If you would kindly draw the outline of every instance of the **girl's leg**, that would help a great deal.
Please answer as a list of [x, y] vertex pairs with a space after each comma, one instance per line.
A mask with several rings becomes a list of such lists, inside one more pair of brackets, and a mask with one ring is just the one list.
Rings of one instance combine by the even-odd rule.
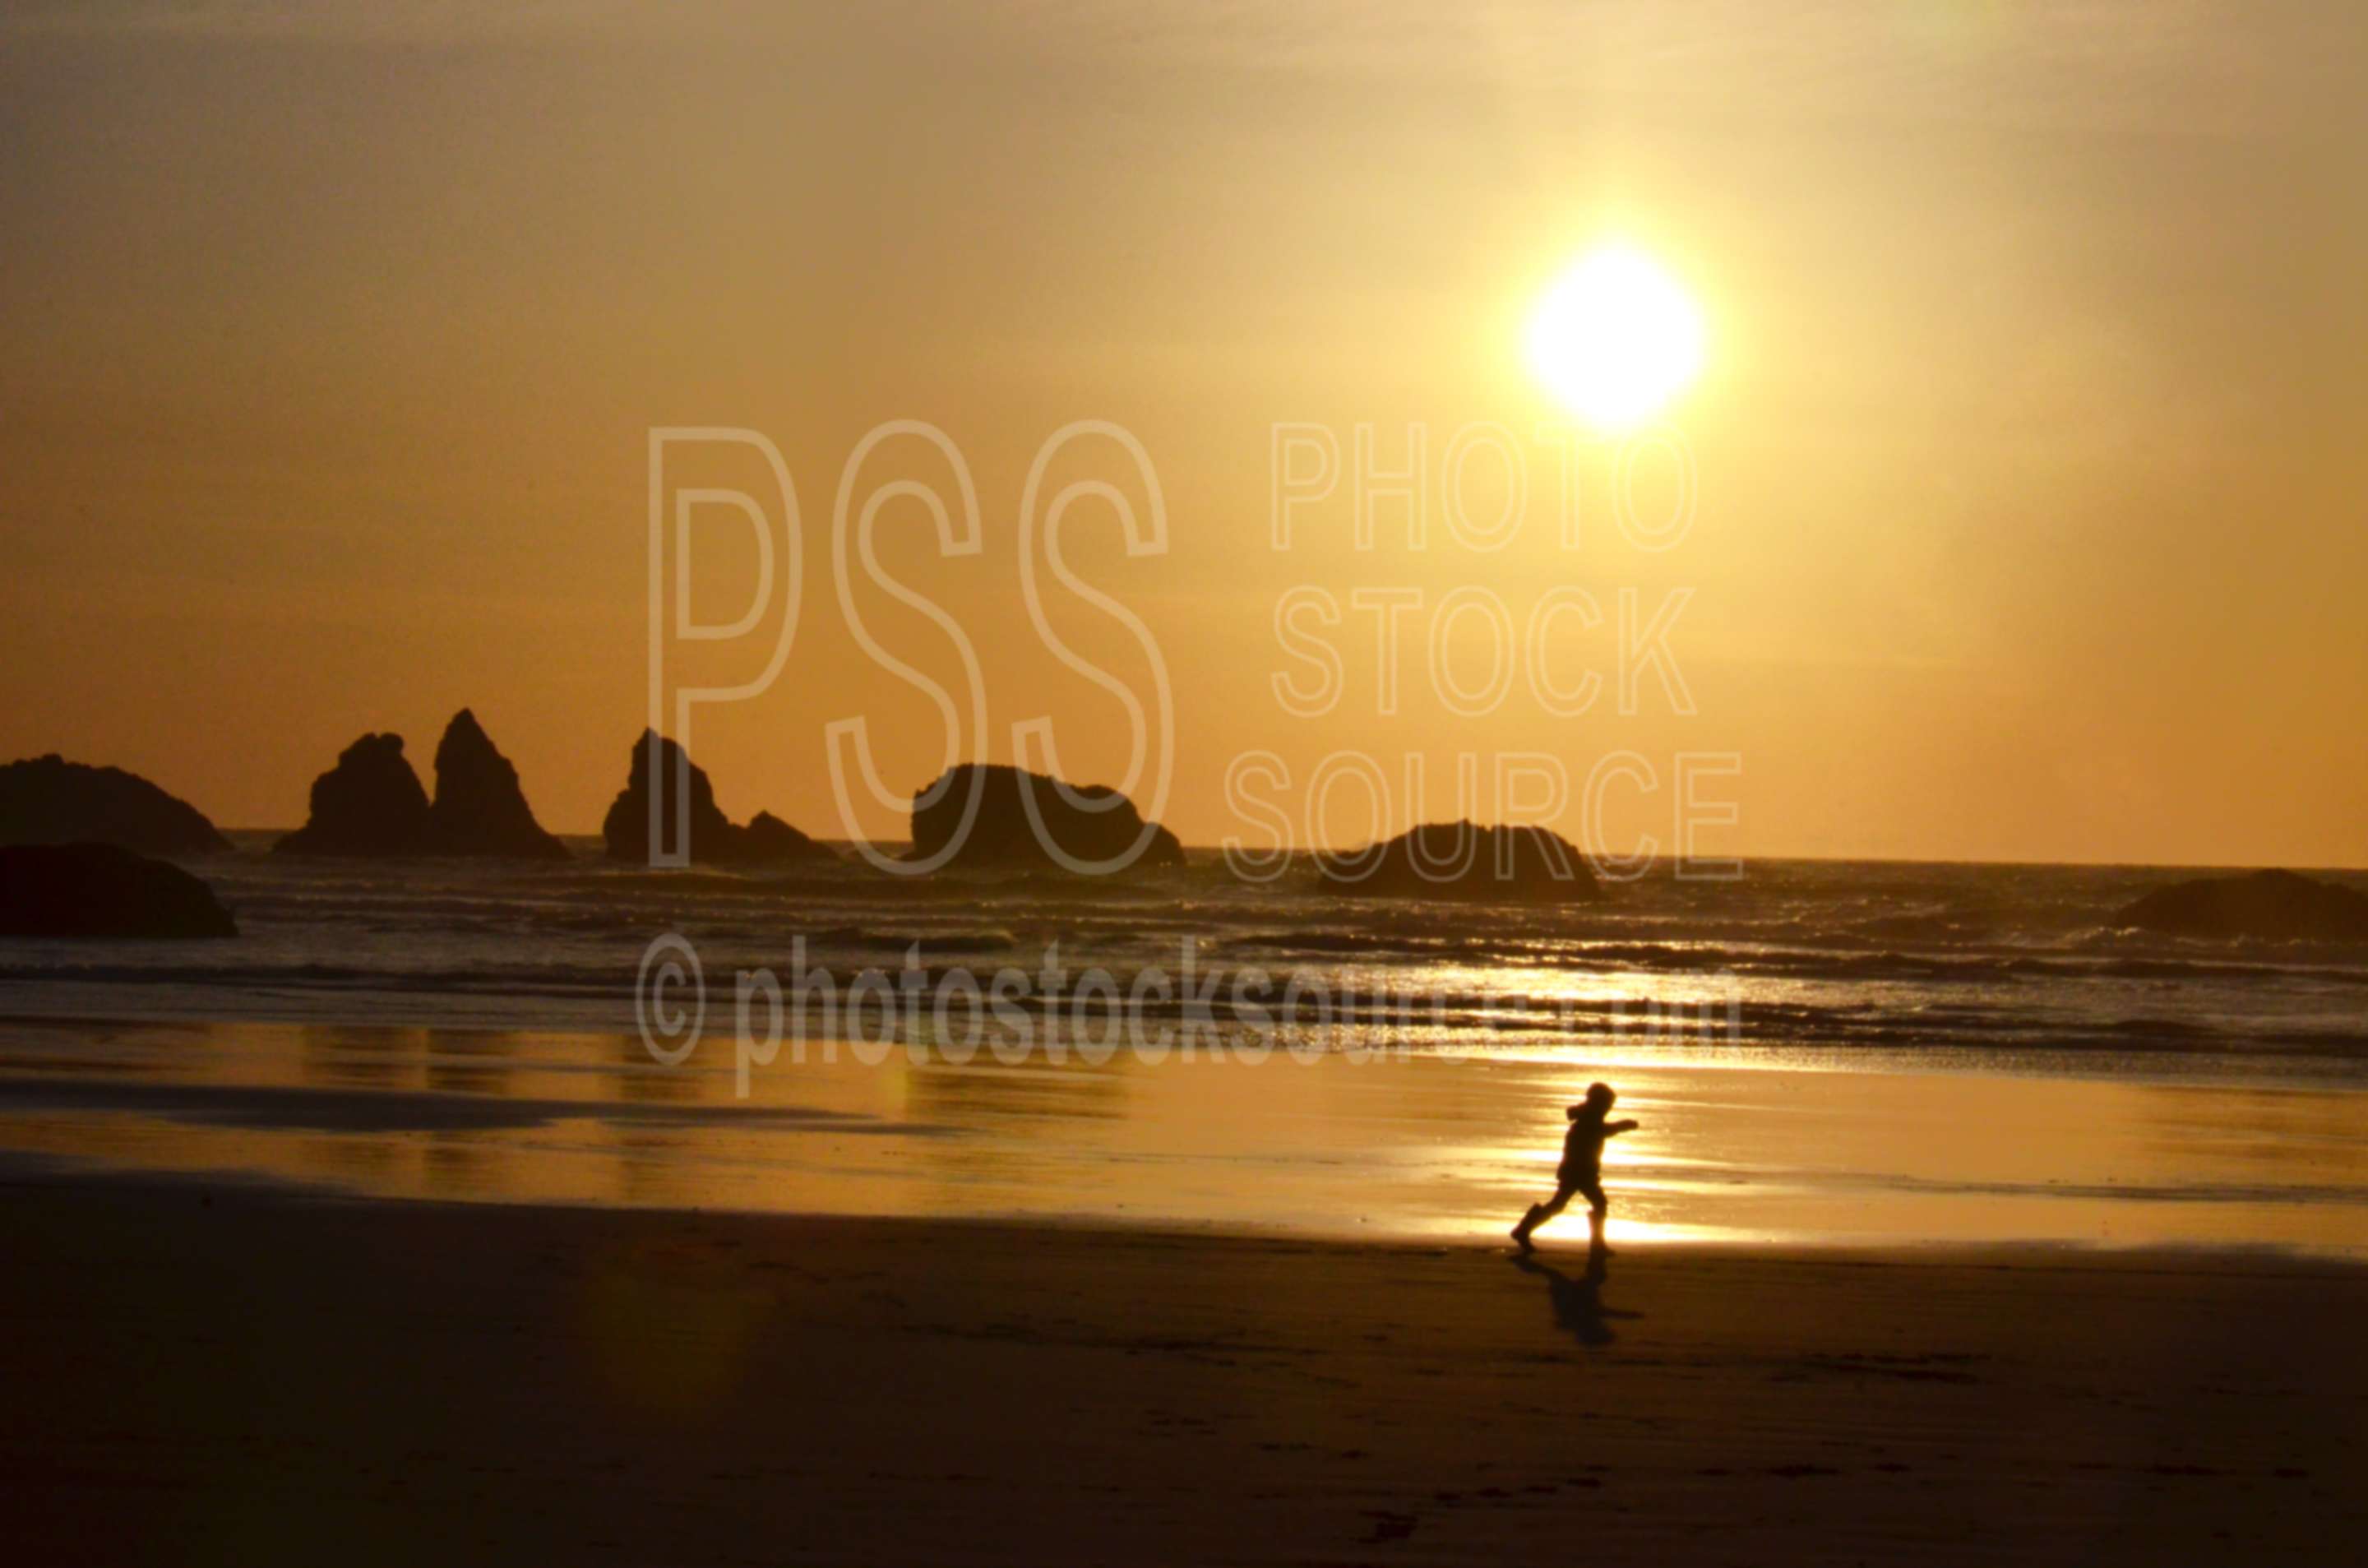
[[1584, 1185], [1580, 1189], [1588, 1197], [1589, 1203], [1590, 1255], [1609, 1256], [1611, 1250], [1605, 1243], [1604, 1230], [1608, 1208], [1608, 1199], [1599, 1178]]
[[1545, 1202], [1532, 1205], [1512, 1233], [1517, 1242], [1526, 1247], [1531, 1234], [1537, 1227], [1561, 1212], [1567, 1204], [1572, 1194], [1572, 1188], [1559, 1186], [1552, 1198]]

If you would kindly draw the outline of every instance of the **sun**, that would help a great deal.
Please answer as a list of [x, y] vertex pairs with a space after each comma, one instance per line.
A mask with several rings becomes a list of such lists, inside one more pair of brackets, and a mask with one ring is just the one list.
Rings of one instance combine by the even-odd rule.
[[1532, 369], [1545, 388], [1577, 417], [1601, 432], [1615, 433], [1634, 428], [1655, 415], [1695, 380], [1705, 355], [1702, 316], [1682, 288], [1653, 258], [1625, 244], [1608, 244], [1585, 256], [1559, 278], [1541, 301], [1530, 322], [1526, 347]]

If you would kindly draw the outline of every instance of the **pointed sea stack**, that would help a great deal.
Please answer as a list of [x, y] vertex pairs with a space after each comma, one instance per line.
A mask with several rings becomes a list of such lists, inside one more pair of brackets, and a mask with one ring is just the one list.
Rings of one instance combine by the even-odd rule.
[[[654, 854], [651, 839], [653, 760], [658, 771], [660, 843], [668, 851], [681, 849], [689, 860], [727, 865], [836, 866], [840, 860], [832, 850], [768, 812], [760, 812], [746, 827], [732, 824], [716, 804], [711, 780], [673, 741], [646, 730], [632, 750], [626, 784], [608, 811], [602, 829], [609, 859], [649, 865]], [[677, 812], [671, 793], [678, 778], [687, 778], [686, 812]], [[677, 841], [680, 824], [688, 826], [688, 847]]]
[[0, 847], [0, 936], [80, 938], [235, 937], [237, 926], [206, 883], [179, 867], [108, 844], [85, 843], [70, 845], [20, 845]]
[[463, 709], [451, 718], [435, 756], [436, 791], [420, 840], [419, 852], [433, 855], [524, 858], [567, 859], [571, 854], [558, 839], [541, 827], [524, 796], [515, 767], [494, 745], [469, 709]]
[[364, 734], [341, 753], [335, 767], [315, 778], [311, 790], [309, 819], [303, 827], [279, 840], [273, 848], [276, 854], [353, 857], [387, 857], [416, 853], [430, 811], [428, 799], [404, 754], [402, 736], [390, 733]]
[[2160, 889], [2124, 906], [2115, 916], [2115, 925], [2179, 935], [2272, 940], [2368, 941], [2368, 896], [2345, 887], [2278, 869], [2233, 877], [2196, 879]]
[[969, 832], [944, 865], [951, 869], [1071, 870], [1053, 850], [1090, 867], [1114, 861], [1142, 843], [1140, 852], [1129, 862], [1095, 874], [1120, 874], [1181, 868], [1185, 861], [1178, 839], [1164, 826], [1146, 824], [1136, 805], [1121, 792], [1108, 786], [1067, 787], [1068, 798], [1056, 779], [1007, 765], [971, 763], [951, 769], [915, 795], [911, 817], [912, 858], [926, 860], [944, 851], [956, 838], [971, 792], [978, 791], [978, 811]]
[[1334, 891], [1350, 896], [1443, 899], [1532, 903], [1596, 902], [1602, 895], [1590, 868], [1578, 848], [1549, 830], [1531, 825], [1485, 826], [1462, 822], [1422, 824], [1383, 844], [1350, 854], [1319, 856], [1318, 869]]
[[152, 856], [195, 856], [226, 852], [232, 846], [200, 812], [142, 778], [120, 768], [72, 763], [51, 754], [0, 767], [0, 844], [108, 843]]

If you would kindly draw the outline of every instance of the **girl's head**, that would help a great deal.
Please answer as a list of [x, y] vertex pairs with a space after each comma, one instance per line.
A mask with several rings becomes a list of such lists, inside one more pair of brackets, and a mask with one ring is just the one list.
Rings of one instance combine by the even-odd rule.
[[1574, 1119], [1584, 1111], [1590, 1110], [1598, 1112], [1608, 1110], [1616, 1100], [1616, 1093], [1609, 1084], [1598, 1082], [1589, 1086], [1583, 1105], [1571, 1107], [1568, 1115]]

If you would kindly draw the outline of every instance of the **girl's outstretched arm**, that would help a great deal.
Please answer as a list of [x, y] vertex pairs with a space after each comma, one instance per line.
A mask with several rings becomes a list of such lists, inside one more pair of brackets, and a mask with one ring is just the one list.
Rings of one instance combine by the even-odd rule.
[[1632, 1119], [1626, 1119], [1619, 1121], [1607, 1124], [1605, 1131], [1607, 1136], [1635, 1130], [1639, 1127], [1639, 1123]]

